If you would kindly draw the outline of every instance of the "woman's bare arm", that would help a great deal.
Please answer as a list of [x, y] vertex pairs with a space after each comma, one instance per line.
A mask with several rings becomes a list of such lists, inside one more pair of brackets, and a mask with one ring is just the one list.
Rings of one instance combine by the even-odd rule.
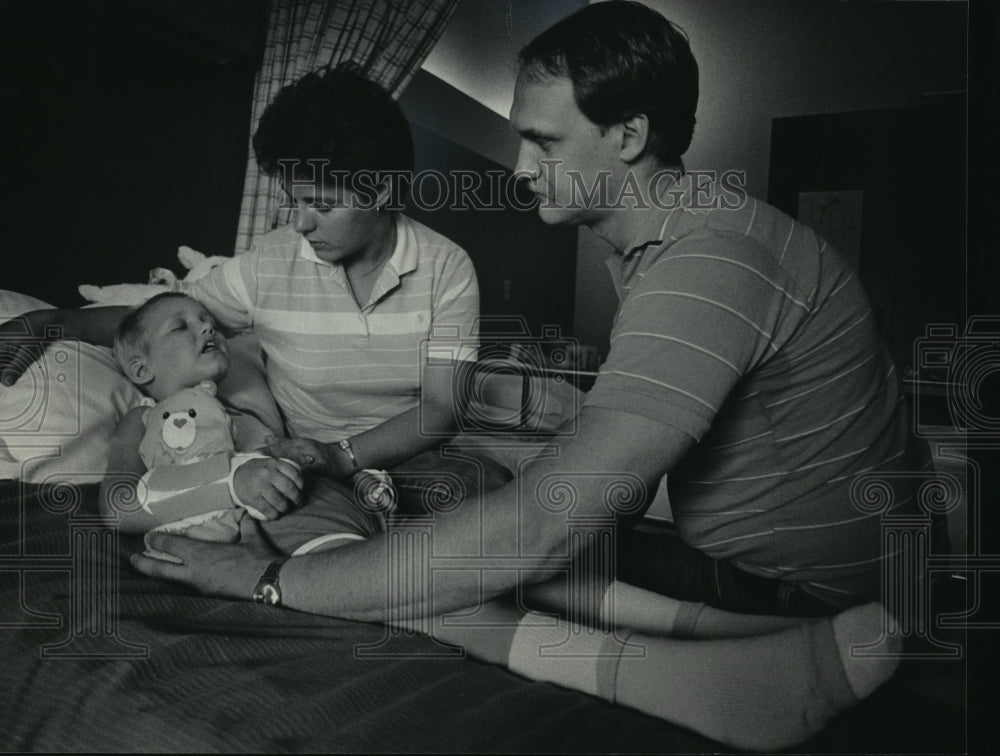
[[[458, 361], [425, 366], [419, 405], [349, 439], [359, 469], [390, 469], [423, 452], [435, 448], [458, 431], [462, 415], [466, 410], [467, 400], [460, 388], [466, 384], [466, 371], [473, 369], [472, 363]], [[324, 444], [310, 439], [286, 439], [268, 446], [268, 453], [274, 456], [292, 459], [303, 465], [305, 470], [339, 479], [349, 479], [354, 471], [350, 457], [335, 443]], [[305, 462], [307, 455], [315, 460], [313, 464]]]

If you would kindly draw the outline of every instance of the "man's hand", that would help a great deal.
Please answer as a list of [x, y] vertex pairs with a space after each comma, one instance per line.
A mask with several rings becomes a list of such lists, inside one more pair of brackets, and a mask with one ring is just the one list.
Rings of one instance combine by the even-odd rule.
[[297, 438], [293, 439], [273, 439], [262, 451], [270, 456], [292, 460], [301, 466], [304, 472], [317, 474], [336, 479], [348, 479], [353, 472], [343, 453], [335, 451], [332, 445], [327, 445], [311, 439]]
[[150, 533], [146, 540], [150, 549], [165, 553], [180, 561], [175, 563], [137, 553], [131, 555], [130, 562], [136, 570], [149, 576], [180, 582], [208, 595], [250, 600], [257, 582], [275, 556], [263, 543], [253, 530], [243, 527], [240, 543], [224, 543], [200, 540], [181, 535]]
[[299, 468], [285, 459], [265, 458], [254, 458], [244, 463], [237, 468], [233, 478], [233, 486], [239, 499], [249, 509], [256, 510], [261, 516], [256, 519], [274, 520], [286, 513], [299, 504], [304, 483], [303, 476]]
[[51, 339], [46, 332], [49, 326], [54, 324], [54, 315], [57, 310], [35, 310], [0, 324], [0, 382], [4, 386], [12, 386], [28, 368], [32, 363], [41, 358]]

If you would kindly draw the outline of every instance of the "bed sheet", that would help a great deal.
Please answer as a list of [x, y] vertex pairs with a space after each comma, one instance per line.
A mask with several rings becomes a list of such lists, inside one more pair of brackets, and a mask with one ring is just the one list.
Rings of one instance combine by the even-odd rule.
[[471, 752], [610, 751], [647, 752], [712, 750], [708, 741], [664, 722], [556, 686], [526, 681], [504, 670], [455, 655], [425, 636], [402, 633], [389, 636], [382, 626], [338, 620], [193, 595], [181, 587], [143, 577], [129, 568], [125, 555], [139, 543], [103, 525], [95, 516], [96, 486], [73, 486], [55, 490], [7, 481], [0, 484], [2, 507], [0, 561], [0, 643], [3, 672], [0, 684], [0, 748], [7, 751]]
[[[392, 636], [381, 626], [325, 618], [195, 595], [182, 587], [142, 576], [130, 569], [126, 555], [140, 544], [106, 525], [96, 516], [96, 485], [44, 487], [13, 481], [0, 481], [0, 748], [5, 751], [122, 752], [537, 752], [666, 753], [721, 752], [731, 750], [669, 723], [552, 684], [528, 681], [500, 668], [457, 656], [428, 637], [401, 633]], [[822, 734], [795, 751], [838, 753], [918, 752], [963, 753], [961, 688], [951, 668], [905, 662], [896, 678], [860, 706], [839, 717]]]

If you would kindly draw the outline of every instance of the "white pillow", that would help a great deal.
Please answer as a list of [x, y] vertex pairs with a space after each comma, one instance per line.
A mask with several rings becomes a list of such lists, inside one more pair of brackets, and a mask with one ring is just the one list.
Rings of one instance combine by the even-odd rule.
[[[97, 482], [105, 472], [109, 440], [122, 416], [141, 401], [142, 395], [120, 372], [109, 349], [71, 340], [50, 343], [41, 360], [35, 362], [12, 387], [0, 387], [0, 478], [12, 478], [34, 483], [49, 481]], [[8, 320], [30, 310], [52, 307], [46, 303], [19, 293], [0, 290], [0, 321]]]

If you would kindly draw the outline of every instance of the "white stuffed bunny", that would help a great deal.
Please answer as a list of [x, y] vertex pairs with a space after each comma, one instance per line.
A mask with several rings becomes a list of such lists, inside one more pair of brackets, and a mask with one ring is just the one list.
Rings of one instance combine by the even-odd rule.
[[141, 304], [151, 297], [162, 292], [180, 290], [181, 281], [190, 282], [202, 278], [213, 268], [230, 259], [223, 256], [207, 256], [187, 246], [179, 246], [177, 256], [188, 272], [184, 278], [180, 279], [168, 268], [155, 268], [150, 271], [149, 283], [143, 284], [127, 283], [107, 286], [79, 285], [78, 290], [82, 297], [93, 304], [135, 306]]

